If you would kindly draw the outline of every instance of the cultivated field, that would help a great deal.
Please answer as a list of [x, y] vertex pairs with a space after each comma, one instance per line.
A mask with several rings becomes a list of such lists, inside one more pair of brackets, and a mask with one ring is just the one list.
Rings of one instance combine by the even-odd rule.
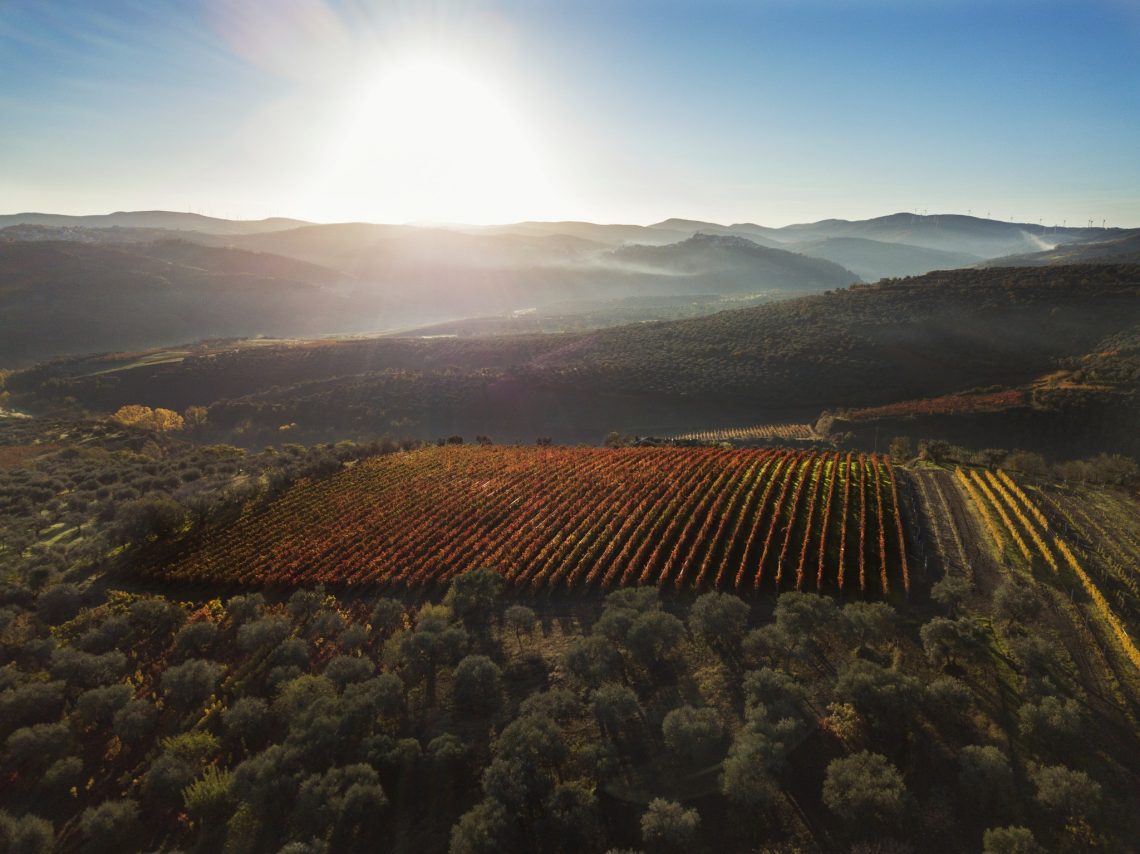
[[300, 483], [263, 511], [248, 513], [228, 528], [193, 539], [182, 556], [148, 570], [165, 578], [260, 585], [312, 583], [416, 586], [440, 583], [477, 566], [494, 568], [515, 585], [536, 588], [610, 587], [645, 584], [683, 588], [839, 590], [878, 595], [909, 592], [910, 581], [894, 471], [886, 457], [802, 451], [646, 448], [592, 449], [446, 446], [368, 460], [322, 481]]
[[678, 435], [676, 439], [707, 442], [726, 441], [742, 441], [780, 439], [785, 440], [809, 440], [817, 437], [811, 424], [764, 424], [745, 427], [716, 429], [690, 432]]

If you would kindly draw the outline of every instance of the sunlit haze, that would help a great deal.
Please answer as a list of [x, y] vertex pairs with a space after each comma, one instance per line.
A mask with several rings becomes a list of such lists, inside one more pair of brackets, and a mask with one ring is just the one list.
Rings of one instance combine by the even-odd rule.
[[213, 0], [155, 3], [12, 0], [0, 4], [0, 159], [0, 213], [30, 210], [77, 214], [139, 209], [189, 210], [226, 218], [289, 216], [318, 221], [493, 223], [535, 219], [650, 222], [673, 216], [775, 225], [832, 217], [861, 218], [901, 211], [956, 212], [1029, 222], [1140, 225], [1140, 12], [1129, 2], [1082, 2], [831, 0], [684, 3], [295, 0], [256, 4]]

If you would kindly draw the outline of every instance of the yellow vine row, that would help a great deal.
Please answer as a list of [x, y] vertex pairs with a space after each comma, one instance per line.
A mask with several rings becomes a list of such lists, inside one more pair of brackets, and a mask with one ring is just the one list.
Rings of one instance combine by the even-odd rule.
[[1008, 488], [1012, 494], [1021, 500], [1033, 517], [1044, 530], [1048, 531], [1049, 527], [1048, 520], [1040, 509], [1031, 501], [1027, 495], [1009, 475], [1003, 470], [999, 469], [997, 475]]
[[1031, 561], [1031, 552], [996, 496], [983, 479], [978, 475], [977, 471], [971, 470], [971, 477], [978, 487], [990, 502], [993, 508], [1001, 519], [1006, 529], [1022, 554], [1026, 561]]
[[955, 474], [958, 479], [981, 514], [986, 527], [998, 546], [999, 550], [1003, 550], [1005, 541], [987, 508], [984, 501], [969, 479], [960, 468], [956, 468]]
[[1058, 567], [1052, 552], [1028, 517], [1022, 511], [1020, 506], [1003, 484], [992, 472], [986, 471], [986, 478], [1012, 511], [1038, 547], [1040, 552], [1054, 572], [1058, 571]]
[[1114, 614], [1104, 597], [1091, 579], [1083, 569], [1069, 548], [1058, 536], [1054, 540], [1058, 550], [1071, 568], [1079, 578], [1100, 614], [1108, 623], [1117, 639], [1124, 649], [1128, 657], [1136, 667], [1140, 670], [1140, 652], [1125, 630], [1119, 619]]

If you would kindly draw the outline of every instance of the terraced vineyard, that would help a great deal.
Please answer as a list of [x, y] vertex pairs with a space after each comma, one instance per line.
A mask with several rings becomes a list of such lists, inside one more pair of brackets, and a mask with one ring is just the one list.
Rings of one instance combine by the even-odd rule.
[[680, 588], [847, 590], [870, 595], [909, 592], [910, 582], [894, 471], [886, 457], [804, 451], [647, 448], [609, 449], [446, 446], [367, 460], [329, 478], [300, 484], [260, 512], [247, 514], [226, 529], [194, 539], [181, 556], [146, 571], [166, 578], [256, 585], [313, 583], [414, 586], [441, 583], [471, 568], [492, 567], [517, 586], [568, 588], [655, 584]]

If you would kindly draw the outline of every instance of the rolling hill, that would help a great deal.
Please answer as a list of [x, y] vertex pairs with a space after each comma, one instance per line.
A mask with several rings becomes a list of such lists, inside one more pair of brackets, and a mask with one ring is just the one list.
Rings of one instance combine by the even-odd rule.
[[831, 237], [823, 239], [783, 245], [787, 249], [809, 257], [827, 259], [852, 271], [866, 281], [872, 282], [882, 278], [891, 278], [924, 274], [933, 270], [954, 269], [973, 265], [980, 260], [977, 256], [967, 253], [938, 250], [898, 243], [892, 243], [853, 237]]
[[[1100, 266], [961, 270], [840, 290], [682, 321], [640, 324], [579, 334], [433, 339], [392, 337], [372, 340], [325, 341], [315, 345], [214, 348], [174, 361], [125, 369], [93, 358], [49, 366], [10, 377], [9, 386], [18, 394], [73, 398], [104, 412], [128, 403], [167, 406], [209, 405], [213, 427], [231, 440], [256, 443], [271, 440], [283, 425], [310, 439], [390, 433], [428, 438], [455, 433], [527, 441], [550, 434], [562, 441], [594, 441], [613, 428], [649, 436], [752, 423], [813, 420], [825, 409], [871, 407], [983, 388], [1024, 386], [1065, 363], [1111, 347], [1113, 338], [1140, 324], [1140, 266]], [[1131, 374], [1121, 373], [1119, 403], [1133, 400]], [[1052, 430], [1048, 442], [1063, 442], [1070, 424]]]
[[136, 246], [115, 247], [68, 242], [0, 243], [0, 360], [10, 367], [60, 355], [110, 350], [136, 349], [215, 336], [249, 336], [267, 332], [275, 334], [312, 334], [350, 324], [353, 316], [343, 301], [325, 286], [340, 280], [340, 274], [290, 259], [170, 241]]
[[1131, 263], [1140, 263], [1140, 231], [1131, 231], [1122, 237], [1112, 240], [1064, 245], [1040, 252], [1009, 256], [987, 260], [982, 266], [996, 267], [1064, 265], [1062, 264]]

